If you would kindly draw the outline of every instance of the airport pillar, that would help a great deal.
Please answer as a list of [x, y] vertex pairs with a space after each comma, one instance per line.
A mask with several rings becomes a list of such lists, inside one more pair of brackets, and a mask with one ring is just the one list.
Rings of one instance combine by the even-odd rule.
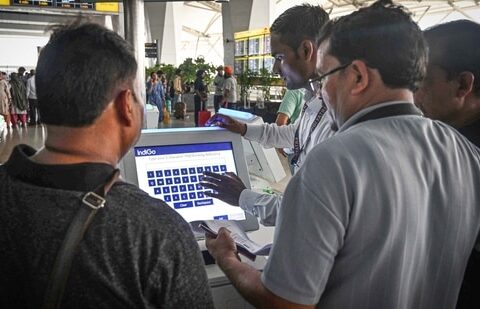
[[227, 65], [233, 66], [234, 62], [234, 51], [235, 47], [234, 38], [234, 33], [242, 31], [249, 30], [250, 21], [252, 9], [252, 4], [254, 0], [245, 0], [241, 1], [231, 1], [228, 3], [222, 3], [223, 38], [224, 46], [224, 63]]
[[139, 95], [144, 103], [146, 100], [145, 79], [145, 67], [144, 63], [145, 57], [145, 38], [144, 34], [145, 30], [144, 1], [145, 0], [124, 0], [124, 16], [125, 38], [133, 47], [138, 66], [137, 75], [137, 81], [141, 84]]
[[148, 36], [151, 41], [158, 40], [159, 48], [159, 53], [157, 63], [161, 63], [177, 65], [179, 61], [178, 54], [180, 47], [181, 25], [178, 21], [178, 17], [181, 12], [182, 6], [181, 2], [166, 2], [161, 3], [157, 2], [152, 2], [148, 3], [145, 3], [145, 13], [149, 27]]
[[249, 26], [248, 30], [261, 29], [259, 28], [269, 27], [273, 21], [275, 5], [275, 0], [253, 0], [252, 6]]

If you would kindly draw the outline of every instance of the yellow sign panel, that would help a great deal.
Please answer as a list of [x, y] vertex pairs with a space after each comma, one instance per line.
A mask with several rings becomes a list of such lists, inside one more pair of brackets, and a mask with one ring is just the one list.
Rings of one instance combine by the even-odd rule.
[[259, 29], [245, 31], [239, 32], [234, 33], [234, 39], [240, 39], [254, 36], [258, 36], [271, 33], [270, 32], [268, 27], [263, 28]]
[[98, 2], [97, 4], [96, 2], [96, 11], [109, 12], [113, 12], [118, 13], [119, 11], [119, 3], [117, 2], [101, 2], [103, 3]]
[[10, 4], [10, 0], [0, 0], [0, 5], [5, 6], [11, 5]]

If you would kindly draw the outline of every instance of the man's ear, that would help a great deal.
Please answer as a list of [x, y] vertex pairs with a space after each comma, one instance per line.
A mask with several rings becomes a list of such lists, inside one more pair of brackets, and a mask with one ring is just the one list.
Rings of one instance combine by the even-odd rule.
[[312, 57], [316, 56], [316, 51], [314, 47], [314, 43], [312, 41], [308, 40], [303, 40], [297, 50], [298, 54], [302, 56], [303, 58], [307, 60], [311, 60], [313, 58]]
[[457, 83], [458, 83], [458, 87], [456, 91], [456, 96], [459, 98], [463, 98], [465, 97], [472, 92], [475, 79], [475, 77], [473, 73], [467, 71], [463, 71], [465, 72], [460, 73], [456, 79]]
[[135, 104], [132, 91], [129, 88], [120, 92], [115, 99], [114, 103], [116, 108], [119, 120], [127, 126], [132, 126], [134, 119], [134, 108], [133, 104]]
[[353, 86], [351, 90], [351, 95], [357, 95], [363, 91], [368, 87], [371, 80], [370, 79], [369, 71], [367, 66], [364, 61], [359, 60], [355, 60], [345, 69], [348, 70], [350, 66], [351, 73], [349, 73], [354, 75], [349, 78], [351, 78]]

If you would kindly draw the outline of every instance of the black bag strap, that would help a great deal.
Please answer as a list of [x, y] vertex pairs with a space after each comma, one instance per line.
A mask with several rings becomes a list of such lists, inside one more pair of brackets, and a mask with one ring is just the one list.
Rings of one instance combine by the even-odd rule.
[[389, 105], [377, 108], [370, 112], [362, 116], [355, 121], [351, 125], [366, 121], [394, 116], [405, 115], [411, 115], [422, 116], [422, 113], [414, 104], [405, 102], [406, 103], [401, 103]]
[[71, 222], [59, 251], [58, 251], [53, 268], [48, 283], [42, 308], [47, 309], [59, 308], [63, 297], [63, 293], [68, 279], [73, 259], [77, 248], [97, 211], [105, 205], [105, 197], [112, 186], [118, 180], [120, 172], [116, 168], [107, 181], [92, 191], [85, 194], [82, 199], [82, 205]]

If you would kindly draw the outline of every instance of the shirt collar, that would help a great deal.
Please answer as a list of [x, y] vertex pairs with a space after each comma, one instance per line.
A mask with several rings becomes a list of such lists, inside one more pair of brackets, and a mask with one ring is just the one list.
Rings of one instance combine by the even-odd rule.
[[402, 103], [409, 104], [414, 104], [410, 102], [400, 101], [389, 101], [391, 102], [386, 102], [367, 107], [367, 108], [363, 109], [359, 111], [353, 115], [346, 121], [341, 125], [338, 131], [339, 132], [345, 131], [346, 130], [357, 123], [357, 119], [370, 112], [381, 107], [386, 106]]
[[305, 111], [305, 113], [309, 113], [314, 114], [316, 115], [321, 108], [323, 104], [323, 101], [319, 98], [315, 96], [312, 97], [310, 97], [307, 101], [306, 99], [304, 104], [308, 106], [307, 107]]
[[44, 187], [59, 189], [78, 191], [91, 191], [106, 181], [114, 171], [114, 167], [105, 163], [89, 163], [67, 164], [40, 164], [33, 161], [30, 157], [37, 153], [35, 149], [27, 145], [19, 145], [14, 148], [10, 157], [5, 164], [6, 171], [9, 175], [22, 181]]

